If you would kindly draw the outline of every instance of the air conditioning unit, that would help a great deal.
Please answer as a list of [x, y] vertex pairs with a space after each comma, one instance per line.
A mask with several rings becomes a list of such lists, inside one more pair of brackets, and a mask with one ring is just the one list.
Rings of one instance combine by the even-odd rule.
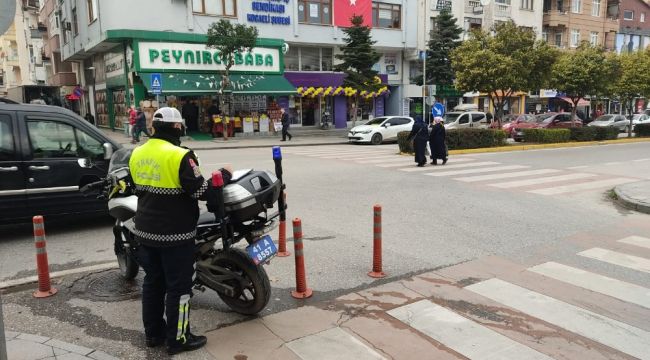
[[67, 31], [71, 31], [71, 23], [69, 22], [65, 22], [64, 25], [64, 29]]

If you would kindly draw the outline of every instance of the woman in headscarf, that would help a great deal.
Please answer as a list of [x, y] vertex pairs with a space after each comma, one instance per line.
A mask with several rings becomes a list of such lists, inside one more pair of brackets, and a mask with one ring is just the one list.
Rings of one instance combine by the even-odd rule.
[[431, 132], [429, 136], [429, 142], [431, 153], [432, 165], [437, 165], [437, 159], [443, 159], [442, 165], [446, 164], [447, 160], [447, 148], [445, 142], [446, 132], [443, 123], [443, 119], [440, 117], [434, 117], [434, 124]]
[[423, 167], [426, 163], [426, 157], [425, 153], [426, 149], [426, 146], [429, 136], [427, 125], [418, 117], [415, 122], [409, 135], [407, 139], [409, 141], [414, 138], [415, 163], [416, 162], [418, 167]]

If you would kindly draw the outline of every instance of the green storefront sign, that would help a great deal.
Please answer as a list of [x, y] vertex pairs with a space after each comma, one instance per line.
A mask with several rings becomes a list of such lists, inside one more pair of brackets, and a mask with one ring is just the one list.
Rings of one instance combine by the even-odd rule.
[[[183, 64], [187, 65], [191, 64], [220, 65], [227, 61], [218, 51], [212, 50], [198, 50], [194, 51], [190, 50], [150, 49], [148, 50], [149, 58], [149, 64], [154, 64], [159, 58], [164, 63], [168, 63]], [[249, 52], [244, 54], [237, 53], [234, 57], [234, 61], [235, 65], [253, 66], [265, 66], [269, 68], [273, 67], [275, 58], [271, 55], [253, 54]]]

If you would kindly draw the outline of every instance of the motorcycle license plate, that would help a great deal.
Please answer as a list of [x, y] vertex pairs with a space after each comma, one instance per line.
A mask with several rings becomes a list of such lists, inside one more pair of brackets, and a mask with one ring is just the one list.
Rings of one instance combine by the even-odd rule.
[[257, 265], [264, 263], [276, 255], [277, 249], [273, 241], [269, 235], [265, 235], [264, 237], [252, 244], [246, 247], [247, 254], [253, 261]]

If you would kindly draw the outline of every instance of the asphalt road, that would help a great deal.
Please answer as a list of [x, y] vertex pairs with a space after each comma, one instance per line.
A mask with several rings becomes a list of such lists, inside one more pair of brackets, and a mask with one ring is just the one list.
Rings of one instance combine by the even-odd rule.
[[[322, 146], [285, 149], [284, 168], [290, 218], [302, 218], [308, 285], [315, 290], [313, 302], [377, 284], [365, 274], [372, 268], [372, 206], [377, 203], [383, 206], [383, 258], [386, 281], [495, 254], [522, 263], [537, 259], [552, 260], [605, 272], [616, 272], [617, 278], [649, 287], [650, 279], [640, 273], [573, 256], [580, 248], [578, 242], [569, 240], [629, 232], [647, 221], [647, 216], [615, 207], [608, 195], [611, 184], [650, 178], [650, 143], [454, 156], [444, 168], [428, 166], [424, 171], [403, 171], [416, 165], [404, 157], [402, 166], [386, 166], [398, 160], [397, 145], [367, 146]], [[22, 302], [20, 294], [11, 294], [4, 300], [23, 315], [6, 315], [9, 326], [23, 326], [25, 332], [47, 331], [35, 324], [27, 314], [56, 318], [59, 332], [65, 333], [81, 325], [88, 336], [120, 341], [129, 336], [136, 337], [140, 330], [136, 285], [131, 284], [133, 293], [121, 299], [99, 299], [88, 294], [88, 279], [81, 276], [63, 282], [70, 291], [44, 308], [31, 300]], [[53, 270], [64, 270], [114, 261], [109, 219], [94, 219], [46, 225], [49, 259]], [[34, 252], [30, 226], [3, 228], [0, 237], [0, 281], [34, 275]], [[239, 149], [199, 152], [204, 175], [231, 162], [237, 168], [273, 169], [270, 149]], [[295, 285], [293, 257], [273, 259], [267, 269], [273, 287], [272, 300], [264, 314], [302, 305], [288, 295]], [[242, 319], [228, 310], [213, 292], [209, 291], [194, 298], [194, 325], [200, 332], [220, 327]], [[566, 183], [498, 184], [521, 180], [521, 177], [483, 180], [464, 178], [513, 172], [542, 170], [549, 173], [522, 177], [526, 181], [552, 176], [566, 176]], [[559, 185], [578, 186], [560, 194], [550, 189]], [[489, 172], [468, 172], [483, 167], [496, 167], [501, 170]], [[587, 181], [602, 182], [603, 186], [579, 188]], [[91, 325], [101, 321], [106, 330], [94, 329]], [[434, 172], [449, 172], [449, 175], [431, 176]], [[331, 154], [335, 149], [341, 154], [338, 159]], [[116, 287], [117, 280], [112, 279], [110, 286]], [[470, 163], [488, 163], [475, 166]]]

